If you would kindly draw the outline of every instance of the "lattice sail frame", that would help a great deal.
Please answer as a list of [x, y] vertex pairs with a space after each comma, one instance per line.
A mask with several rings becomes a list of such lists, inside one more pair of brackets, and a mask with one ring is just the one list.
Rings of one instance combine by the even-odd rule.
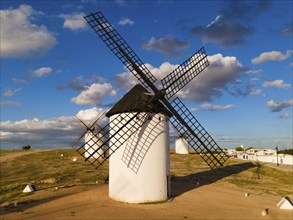
[[199, 50], [179, 66], [172, 72], [164, 78], [161, 81], [163, 86], [166, 91], [166, 95], [167, 99], [169, 99], [173, 96], [186, 85], [195, 77], [206, 68], [209, 64], [206, 53], [204, 48], [203, 47]]
[[92, 13], [85, 17], [86, 20], [91, 27], [98, 35], [104, 42], [109, 48], [121, 61], [134, 75], [144, 87], [148, 88], [148, 85], [142, 77], [138, 73], [139, 70], [145, 75], [147, 79], [153, 83], [157, 80], [136, 54], [130, 47], [126, 41], [122, 37], [114, 28], [103, 15], [100, 11], [96, 13]]
[[[109, 157], [119, 149], [119, 147], [123, 145], [143, 124], [147, 122], [148, 118], [148, 114], [144, 112], [137, 112], [136, 114], [130, 113], [124, 113], [124, 117], [117, 117], [111, 121], [111, 125], [119, 127], [120, 129], [110, 136], [110, 131], [109, 129], [110, 123], [106, 125], [102, 128], [101, 132], [93, 135], [91, 139], [86, 143], [83, 143], [77, 148], [77, 152], [85, 158], [85, 161], [87, 161], [96, 168], [100, 167]], [[125, 128], [129, 131], [122, 134], [119, 131]], [[111, 150], [106, 148], [111, 140]], [[98, 151], [103, 148], [106, 151]], [[99, 145], [102, 139], [103, 144]], [[93, 156], [98, 154], [98, 156], [93, 157]], [[87, 148], [84, 147], [87, 144]], [[88, 154], [88, 156], [85, 155]]]
[[[187, 128], [180, 123], [176, 117], [171, 117], [170, 122], [183, 138], [188, 142], [189, 146], [193, 148], [194, 150], [198, 152], [201, 157], [212, 169], [221, 167], [217, 161], [220, 161], [223, 165], [228, 158], [228, 157], [218, 145], [210, 135], [203, 127], [178, 97], [171, 102], [171, 104], [174, 108], [181, 116], [184, 120], [192, 129], [197, 136], [197, 138], [194, 137]], [[202, 141], [204, 144], [203, 146]], [[208, 148], [209, 150], [205, 149]]]
[[[194, 117], [185, 105], [177, 98], [170, 104], [167, 100], [173, 96], [182, 88], [201, 72], [209, 65], [204, 48], [202, 48], [189, 58], [180, 66], [175, 69], [171, 74], [167, 76], [161, 81], [164, 89], [159, 91], [154, 84], [156, 79], [138, 57], [121, 36], [108, 21], [101, 12], [96, 12], [84, 17], [92, 28], [104, 42], [108, 47], [122, 62], [137, 78], [144, 86], [152, 89], [154, 93], [153, 101], [159, 100], [162, 101], [166, 108], [175, 115], [171, 118], [171, 122], [181, 135], [184, 135], [186, 139], [190, 142], [192, 148], [199, 151], [201, 157], [212, 169], [222, 167], [228, 157], [225, 153], [216, 143], [206, 131]], [[141, 112], [137, 112], [136, 116], [130, 115], [128, 119], [121, 124], [115, 122], [117, 126], [127, 127], [130, 130], [121, 135], [117, 132], [109, 138], [109, 132], [104, 133], [106, 140], [99, 149], [111, 141], [111, 153], [97, 159], [90, 159], [91, 155], [86, 159], [97, 168], [101, 165], [123, 144], [123, 140], [127, 139], [142, 126], [142, 121], [134, 119], [140, 115], [140, 118], [147, 117], [139, 114], [147, 114], [142, 111], [148, 112], [143, 106]], [[84, 156], [84, 144], [77, 150]]]

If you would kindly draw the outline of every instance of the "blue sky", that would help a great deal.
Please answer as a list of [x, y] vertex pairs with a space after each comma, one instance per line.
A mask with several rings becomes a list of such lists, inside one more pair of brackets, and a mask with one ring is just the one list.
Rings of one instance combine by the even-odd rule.
[[210, 66], [177, 94], [191, 110], [195, 116], [223, 148], [234, 148], [240, 145], [262, 148], [292, 148], [292, 53], [292, 1], [139, 1], [112, 1], [83, 0], [79, 1], [1, 1], [1, 148], [10, 149], [18, 148], [29, 143], [34, 148], [49, 148], [68, 147], [84, 128], [75, 118], [76, 114], [88, 123], [118, 100], [137, 82], [134, 78], [89, 27], [83, 17], [91, 12], [102, 11], [105, 16], [149, 68], [157, 79], [161, 79], [200, 48], [204, 46], [209, 57]]

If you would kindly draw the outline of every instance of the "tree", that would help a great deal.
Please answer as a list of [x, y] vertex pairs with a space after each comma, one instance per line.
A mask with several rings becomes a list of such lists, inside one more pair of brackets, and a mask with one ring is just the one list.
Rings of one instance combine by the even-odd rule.
[[235, 150], [238, 151], [243, 151], [243, 148], [241, 147], [236, 147]]
[[31, 149], [31, 146], [30, 145], [26, 145], [22, 147], [23, 150], [27, 150]]

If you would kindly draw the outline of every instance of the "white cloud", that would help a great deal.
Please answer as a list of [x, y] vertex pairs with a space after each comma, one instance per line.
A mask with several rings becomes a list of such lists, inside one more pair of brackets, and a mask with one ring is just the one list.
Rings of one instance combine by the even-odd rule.
[[222, 105], [217, 105], [207, 104], [203, 104], [202, 103], [201, 108], [208, 111], [219, 111], [233, 108], [236, 106], [232, 104]]
[[76, 114], [76, 118], [77, 117], [81, 120], [87, 125], [90, 126], [97, 120], [98, 120], [99, 127], [100, 126], [104, 127], [108, 121], [108, 117], [107, 119], [105, 116], [106, 111], [100, 108], [93, 107], [93, 108], [82, 110], [81, 110]]
[[[0, 134], [1, 138], [1, 146], [5, 149], [9, 149], [17, 147], [19, 150], [23, 145], [27, 144], [31, 145], [34, 149], [39, 148], [52, 148], [71, 147], [73, 142], [85, 129], [83, 125], [73, 116], [60, 116], [62, 117], [52, 118], [42, 120], [38, 118], [20, 120], [18, 121], [8, 121], [0, 122], [1, 130]], [[101, 109], [92, 108], [92, 109], [81, 110], [76, 114], [83, 119], [88, 120], [97, 119], [95, 117], [104, 111]], [[104, 125], [108, 122], [108, 118], [100, 118], [99, 123]]]
[[251, 90], [250, 95], [258, 95], [262, 94], [262, 91], [259, 89], [252, 89], [252, 92]]
[[39, 78], [43, 76], [52, 72], [52, 68], [50, 67], [42, 67], [38, 69], [33, 72], [32, 75], [33, 77], [37, 77]]
[[263, 87], [270, 87], [283, 88], [285, 89], [290, 87], [290, 84], [288, 84], [284, 83], [284, 80], [276, 80], [272, 81], [266, 81], [263, 83]]
[[[204, 70], [204, 72], [200, 74], [181, 90], [177, 94], [178, 97], [191, 100], [195, 102], [210, 101], [213, 97], [217, 96], [221, 96], [223, 90], [227, 87], [229, 83], [233, 83], [240, 74], [241, 73], [247, 71], [247, 68], [242, 65], [237, 59], [236, 57], [223, 57], [220, 53], [212, 56], [207, 56], [210, 64], [208, 68]], [[150, 71], [157, 79], [157, 86], [160, 87], [159, 81], [173, 71], [179, 65], [175, 65], [165, 62], [157, 68], [149, 64], [145, 64]], [[121, 87], [127, 90], [131, 89], [135, 85], [139, 83], [137, 79], [128, 71], [118, 74], [114, 77], [116, 81], [118, 87]], [[254, 91], [255, 92], [259, 92], [261, 91], [250, 90], [249, 93]]]
[[122, 26], [127, 25], [133, 25], [134, 23], [135, 22], [128, 18], [121, 18], [123, 19], [119, 19], [121, 20], [117, 23]]
[[3, 92], [3, 96], [11, 97], [15, 95], [15, 94], [21, 90], [21, 88], [16, 88], [18, 89], [6, 89], [4, 93]]
[[75, 140], [81, 129], [80, 125], [74, 117], [60, 117], [58, 118], [53, 118], [49, 119], [41, 120], [37, 118], [20, 120], [21, 121], [8, 121], [0, 122], [1, 126], [1, 140], [3, 148], [21, 148], [22, 145], [28, 144], [35, 148], [51, 148], [70, 147], [71, 143]]
[[282, 52], [277, 51], [265, 52], [259, 55], [258, 57], [254, 58], [251, 60], [253, 64], [257, 64], [269, 61], [280, 61], [288, 59], [293, 52], [293, 50], [287, 50], [285, 54], [280, 53]]
[[25, 84], [29, 82], [28, 81], [27, 79], [18, 79], [14, 77], [10, 80], [12, 80], [12, 82], [21, 84]]
[[34, 56], [35, 55], [41, 55], [51, 48], [56, 44], [56, 40], [53, 33], [49, 31], [46, 26], [42, 25], [38, 25], [31, 23], [33, 16], [42, 14], [43, 13], [34, 10], [31, 6], [23, 4], [16, 9], [12, 9], [0, 10], [0, 16], [1, 24], [0, 28], [1, 36], [1, 57], [21, 58]]
[[[121, 87], [127, 90], [129, 90], [134, 86], [139, 83], [135, 76], [126, 69], [126, 72], [125, 72], [118, 74], [114, 77], [116, 81], [118, 87]], [[145, 64], [145, 65], [155, 77], [155, 78], [159, 80], [162, 79], [176, 68], [179, 65], [174, 65], [167, 62], [164, 62], [157, 68], [149, 64]], [[159, 86], [161, 85], [156, 85]]]
[[286, 112], [284, 114], [279, 117], [282, 119], [289, 119], [289, 118], [293, 117], [293, 114], [288, 114], [290, 113]]
[[20, 106], [20, 102], [8, 100], [0, 100], [0, 106], [10, 106], [11, 107], [16, 106]]
[[81, 92], [77, 97], [74, 97], [70, 100], [74, 103], [78, 105], [90, 105], [92, 104], [99, 105], [101, 104], [104, 97], [108, 95], [113, 96], [117, 95], [115, 90], [112, 90], [112, 88], [111, 84], [107, 83], [102, 84], [96, 83], [94, 83]]
[[182, 55], [182, 51], [188, 48], [189, 46], [189, 42], [187, 41], [182, 41], [175, 38], [169, 35], [168, 36], [157, 39], [154, 37], [150, 37], [152, 38], [148, 41], [142, 44], [142, 48], [147, 49], [145, 50], [155, 51], [164, 54], [169, 55], [174, 57], [178, 57]]
[[83, 13], [74, 13], [72, 14], [61, 14], [60, 17], [64, 19], [63, 28], [67, 28], [72, 30], [75, 31], [81, 29], [85, 29], [87, 26], [86, 20], [84, 18], [85, 14]]
[[279, 112], [284, 109], [293, 106], [293, 99], [283, 102], [280, 103], [276, 102], [272, 101], [274, 100], [270, 100], [267, 102], [267, 106], [271, 109], [272, 112]]
[[228, 56], [224, 57], [220, 54], [216, 54], [212, 56], [207, 56], [210, 64], [208, 68], [201, 73], [186, 86], [176, 94], [181, 98], [188, 99], [196, 102], [211, 101], [213, 97], [221, 96], [224, 90], [229, 84], [233, 84], [239, 75], [243, 72], [247, 71], [247, 68], [242, 65], [237, 59], [236, 57], [230, 57]]

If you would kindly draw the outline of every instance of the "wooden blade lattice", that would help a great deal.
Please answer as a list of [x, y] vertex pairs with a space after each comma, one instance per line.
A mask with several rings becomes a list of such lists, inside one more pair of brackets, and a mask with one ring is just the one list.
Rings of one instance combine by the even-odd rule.
[[171, 117], [170, 121], [175, 128], [176, 128], [180, 135], [184, 137], [187, 141], [190, 147], [191, 147], [197, 152], [198, 152], [201, 157], [208, 165], [211, 169], [218, 168], [222, 167], [225, 162], [228, 158], [225, 152], [221, 149], [210, 135], [202, 126], [185, 105], [181, 102], [179, 98], [175, 98], [171, 103], [172, 107], [176, 110], [183, 120], [186, 122], [190, 129], [186, 127], [181, 123], [179, 121], [176, 117]]
[[[91, 27], [110, 49], [134, 75], [146, 89], [149, 85], [146, 81], [153, 83], [157, 80], [156, 79], [136, 54], [122, 37], [114, 28], [103, 15], [101, 12], [93, 13], [85, 17], [85, 18]], [[144, 74], [138, 74], [138, 72], [142, 72]]]
[[[148, 113], [139, 113], [139, 112], [135, 114], [131, 113], [124, 113], [122, 117], [118, 116], [113, 120], [111, 122], [111, 126], [119, 128], [115, 133], [110, 135], [109, 124], [102, 128], [102, 132], [93, 136], [88, 142], [82, 144], [77, 150], [85, 159], [87, 161], [96, 168], [100, 166], [114, 153], [130, 138], [132, 134], [136, 132], [148, 119]], [[123, 133], [119, 132], [123, 129], [128, 130]], [[110, 140], [111, 142], [111, 149], [108, 148]], [[101, 148], [104, 151], [100, 151]], [[86, 149], [86, 144], [88, 145]]]
[[206, 53], [204, 49], [205, 48], [202, 48], [199, 50], [179, 66], [172, 72], [164, 78], [161, 81], [165, 90], [166, 90], [166, 98], [169, 99], [174, 95], [186, 85], [209, 65]]

